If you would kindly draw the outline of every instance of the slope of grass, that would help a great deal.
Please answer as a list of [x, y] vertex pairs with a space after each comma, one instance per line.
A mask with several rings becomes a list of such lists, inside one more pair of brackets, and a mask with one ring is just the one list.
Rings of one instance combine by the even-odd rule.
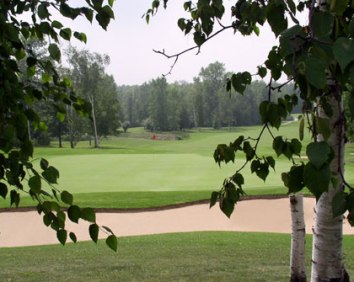
[[[64, 247], [56, 245], [52, 246], [17, 248], [1, 248], [0, 257], [2, 273], [1, 277], [2, 281], [57, 281], [157, 281], [240, 281], [244, 282], [265, 281], [287, 281], [289, 274], [289, 263], [290, 235], [282, 234], [219, 232], [197, 232], [120, 238], [119, 242], [118, 253], [114, 253], [107, 249], [103, 242], [99, 242], [98, 246], [92, 243], [87, 243], [70, 244]], [[344, 236], [344, 251], [346, 259], [346, 266], [350, 275], [354, 276], [354, 238], [350, 236]], [[307, 265], [310, 265], [311, 236], [307, 236]], [[309, 276], [309, 267], [307, 271]]]

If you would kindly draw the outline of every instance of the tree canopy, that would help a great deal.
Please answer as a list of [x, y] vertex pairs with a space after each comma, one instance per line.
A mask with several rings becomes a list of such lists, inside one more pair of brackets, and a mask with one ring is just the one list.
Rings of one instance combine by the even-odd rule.
[[[317, 199], [313, 249], [311, 281], [350, 281], [344, 267], [342, 251], [342, 216], [347, 210], [349, 223], [354, 224], [353, 189], [344, 179], [344, 145], [345, 117], [343, 107], [343, 96], [348, 95], [347, 99], [351, 101], [353, 96], [354, 72], [354, 46], [353, 39], [354, 31], [353, 2], [346, 0], [301, 1], [297, 3], [291, 0], [272, 0], [266, 1], [234, 0], [227, 11], [223, 0], [199, 0], [197, 1], [184, 1], [183, 6], [188, 16], [177, 20], [177, 24], [183, 33], [193, 35], [195, 46], [172, 55], [162, 51], [158, 53], [175, 60], [172, 68], [182, 54], [190, 50], [199, 49], [208, 41], [212, 39], [216, 40], [219, 33], [229, 30], [246, 36], [260, 33], [263, 25], [268, 24], [274, 34], [279, 40], [279, 44], [273, 46], [263, 64], [259, 65], [257, 75], [262, 78], [270, 77], [268, 97], [258, 105], [263, 127], [258, 137], [240, 136], [228, 145], [220, 144], [215, 151], [214, 158], [217, 163], [234, 161], [235, 157], [244, 154], [245, 164], [236, 170], [235, 174], [225, 180], [221, 191], [212, 193], [211, 206], [219, 200], [222, 211], [229, 217], [233, 211], [235, 204], [244, 193], [242, 187], [245, 181], [242, 175], [242, 171], [248, 163], [252, 172], [265, 181], [271, 169], [275, 169], [276, 161], [272, 156], [260, 156], [257, 149], [261, 136], [267, 132], [273, 137], [273, 149], [278, 157], [284, 155], [292, 164], [290, 171], [282, 174], [282, 179], [290, 194], [301, 192], [306, 187]], [[299, 124], [299, 138], [290, 140], [285, 136], [276, 136], [274, 129], [280, 128], [282, 119], [287, 116], [298, 102], [297, 96], [293, 93], [273, 101], [271, 89], [280, 89], [291, 81], [299, 91], [304, 114]], [[227, 81], [226, 90], [243, 95], [247, 86], [251, 83], [253, 75], [246, 71], [230, 75]], [[145, 15], [147, 22], [158, 10], [161, 4], [166, 8], [169, 0], [154, 0], [151, 7]], [[308, 161], [301, 160], [302, 142], [306, 127], [313, 140], [305, 149]], [[301, 24], [299, 18], [299, 13], [308, 13], [308, 23]], [[274, 85], [283, 75], [289, 79], [284, 84]], [[353, 103], [349, 102], [349, 112], [353, 112]], [[226, 25], [224, 22], [231, 14], [231, 20]]]
[[[61, 16], [74, 20], [78, 17], [84, 17], [90, 22], [96, 21], [105, 30], [113, 17], [112, 5], [114, 1], [88, 0], [80, 6], [70, 6], [67, 0], [40, 1], [21, 0], [1, 1], [0, 8], [0, 119], [0, 196], [4, 198], [9, 197], [10, 204], [18, 207], [22, 193], [28, 194], [38, 203], [37, 208], [38, 212], [43, 215], [44, 224], [55, 230], [59, 241], [64, 245], [68, 237], [76, 243], [76, 235], [65, 228], [66, 215], [59, 204], [60, 201], [68, 207], [68, 218], [77, 224], [80, 218], [91, 222], [89, 232], [93, 241], [97, 242], [99, 229], [93, 209], [89, 208], [81, 208], [74, 204], [73, 196], [69, 192], [60, 190], [56, 186], [59, 176], [59, 171], [45, 160], [41, 158], [39, 170], [33, 163], [33, 144], [30, 136], [29, 127], [39, 130], [45, 130], [47, 126], [36, 110], [36, 105], [42, 101], [52, 106], [59, 120], [63, 120], [66, 113], [65, 105], [72, 107], [79, 113], [83, 115], [89, 115], [91, 110], [90, 103], [75, 93], [69, 77], [60, 75], [57, 64], [61, 61], [60, 40], [69, 41], [73, 38], [83, 42], [87, 41], [86, 35], [63, 25], [54, 15], [59, 12]], [[104, 227], [100, 229], [108, 234], [106, 242], [110, 248], [117, 250], [117, 239], [109, 228]], [[36, 41], [43, 45], [44, 55], [36, 53], [29, 42]]]

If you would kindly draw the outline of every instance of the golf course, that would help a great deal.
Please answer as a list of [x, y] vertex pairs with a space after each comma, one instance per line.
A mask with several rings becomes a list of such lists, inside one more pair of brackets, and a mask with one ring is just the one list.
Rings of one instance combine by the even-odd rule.
[[[209, 199], [212, 191], [219, 190], [225, 178], [232, 175], [244, 162], [244, 156], [242, 152], [237, 153], [235, 163], [221, 164], [220, 168], [213, 159], [213, 152], [218, 144], [228, 144], [236, 139], [240, 135], [247, 137], [257, 137], [261, 128], [257, 126], [217, 130], [209, 129], [195, 130], [184, 132], [180, 140], [171, 139], [171, 134], [157, 133], [157, 139], [153, 140], [153, 133], [145, 131], [141, 128], [133, 128], [117, 137], [110, 137], [101, 140], [100, 149], [91, 148], [88, 141], [81, 141], [75, 149], [71, 149], [69, 145], [64, 143], [64, 148], [58, 148], [53, 141], [51, 147], [40, 147], [35, 149], [34, 165], [39, 165], [40, 158], [44, 158], [61, 172], [57, 187], [62, 190], [67, 190], [74, 194], [74, 202], [83, 206], [98, 208], [139, 208], [156, 207], [205, 199]], [[249, 195], [259, 195], [284, 194], [288, 193], [281, 180], [281, 173], [289, 170], [290, 163], [284, 156], [277, 158], [271, 146], [272, 142], [270, 135], [266, 131], [259, 146], [259, 155], [273, 155], [276, 161], [275, 171], [271, 170], [266, 183], [251, 173], [248, 166], [243, 171], [245, 181], [244, 190]], [[298, 125], [296, 121], [282, 127], [280, 132], [274, 131], [274, 135], [286, 136], [290, 139], [298, 136]], [[354, 148], [350, 143], [347, 147], [346, 176], [348, 182], [354, 183], [353, 163], [354, 156], [350, 155]], [[36, 203], [25, 195], [21, 199], [21, 206], [32, 206]], [[1, 201], [1, 207], [9, 207], [9, 201]], [[306, 154], [302, 149], [302, 155]]]
[[[125, 237], [119, 238], [118, 252], [114, 253], [107, 249], [101, 241], [97, 246], [91, 242], [82, 242], [74, 244], [27, 247], [0, 248], [0, 257], [3, 281], [287, 281], [289, 273], [290, 234], [284, 234], [237, 232], [193, 232]], [[143, 209], [160, 207], [208, 199], [212, 191], [219, 190], [223, 180], [244, 164], [244, 153], [237, 153], [235, 163], [217, 165], [212, 157], [217, 144], [233, 142], [240, 134], [246, 137], [257, 137], [261, 128], [257, 126], [251, 127], [227, 128], [218, 130], [210, 129], [197, 129], [173, 134], [160, 132], [154, 133], [146, 131], [142, 128], [133, 128], [118, 136], [102, 139], [99, 150], [91, 148], [88, 141], [81, 141], [75, 149], [64, 143], [64, 148], [58, 148], [53, 141], [51, 147], [39, 147], [35, 149], [34, 165], [39, 165], [40, 158], [45, 158], [60, 171], [58, 189], [70, 191], [74, 196], [74, 202], [84, 207], [115, 209]], [[273, 155], [276, 161], [275, 172], [271, 171], [267, 181], [263, 182], [246, 166], [243, 172], [245, 179], [244, 191], [250, 196], [269, 195], [286, 195], [287, 191], [283, 186], [280, 175], [290, 167], [289, 161], [283, 157], [277, 158], [271, 147], [271, 136], [266, 132], [259, 146], [259, 155]], [[347, 235], [344, 238], [344, 253], [349, 274], [354, 276], [354, 237]], [[354, 183], [353, 162], [354, 145], [348, 144], [346, 154], [346, 178], [349, 183]], [[292, 122], [283, 126], [280, 132], [272, 132], [276, 136], [281, 135], [289, 138], [298, 137], [298, 122]], [[32, 199], [23, 194], [20, 206], [30, 207], [35, 205]], [[307, 236], [307, 261], [311, 261], [310, 254], [312, 236]], [[1, 200], [1, 208], [9, 208], [9, 201]], [[254, 211], [259, 213], [259, 220], [262, 221], [262, 211]], [[306, 161], [303, 149], [301, 158]]]

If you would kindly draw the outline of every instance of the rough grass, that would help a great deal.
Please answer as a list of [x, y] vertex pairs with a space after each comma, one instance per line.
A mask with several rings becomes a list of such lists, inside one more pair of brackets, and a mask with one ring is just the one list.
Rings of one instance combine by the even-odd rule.
[[[240, 281], [244, 282], [265, 281], [287, 281], [289, 274], [289, 263], [290, 235], [282, 234], [257, 233], [215, 232], [197, 232], [189, 233], [167, 234], [120, 238], [119, 243], [118, 253], [114, 253], [107, 249], [103, 242], [99, 242], [98, 246], [88, 242], [68, 245], [64, 247], [56, 245], [50, 246], [15, 248], [1, 248], [0, 257], [2, 273], [1, 281], [79, 281]], [[344, 236], [344, 251], [346, 258], [346, 265], [350, 275], [354, 276], [354, 240], [353, 236]], [[307, 265], [310, 265], [311, 236], [307, 236]]]

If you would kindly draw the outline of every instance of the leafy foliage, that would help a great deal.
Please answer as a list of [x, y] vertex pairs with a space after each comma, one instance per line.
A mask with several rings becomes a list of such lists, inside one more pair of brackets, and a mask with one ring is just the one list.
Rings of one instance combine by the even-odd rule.
[[[89, 115], [89, 103], [75, 94], [71, 85], [66, 77], [60, 76], [57, 65], [62, 58], [59, 46], [59, 40], [70, 41], [73, 34], [76, 39], [86, 42], [86, 35], [72, 30], [53, 18], [52, 14], [55, 9], [63, 16], [74, 20], [79, 16], [83, 16], [92, 23], [94, 15], [97, 22], [105, 29], [114, 16], [111, 7], [114, 1], [109, 1], [109, 5], [104, 5], [102, 1], [91, 0], [82, 6], [72, 7], [64, 0], [46, 1], [16, 1], [2, 1], [0, 5], [0, 24], [2, 32], [0, 39], [0, 133], [0, 173], [1, 185], [0, 194], [4, 199], [10, 194], [10, 204], [20, 205], [20, 191], [27, 193], [38, 203], [37, 210], [43, 217], [44, 224], [55, 230], [59, 241], [64, 245], [67, 239], [67, 231], [65, 227], [66, 216], [58, 203], [58, 193], [63, 202], [72, 207], [73, 201], [72, 195], [66, 191], [61, 192], [55, 185], [59, 177], [59, 172], [45, 160], [40, 161], [40, 171], [32, 165], [33, 147], [29, 132], [30, 127], [44, 131], [48, 127], [39, 117], [35, 106], [40, 102], [51, 103], [60, 115], [66, 115], [62, 105], [73, 106], [78, 113]], [[50, 42], [46, 47], [47, 56], [39, 56], [27, 42], [38, 41], [43, 43]], [[76, 241], [74, 233], [69, 233], [71, 240]], [[79, 216], [84, 217], [84, 213]]]
[[[250, 161], [250, 170], [264, 181], [269, 173], [269, 166], [275, 168], [275, 161], [257, 154], [257, 147], [263, 132], [267, 130], [274, 137], [273, 148], [278, 157], [283, 155], [294, 163], [289, 172], [282, 174], [282, 178], [290, 193], [296, 193], [306, 187], [318, 198], [332, 186], [342, 189], [339, 185], [346, 184], [341, 168], [333, 169], [332, 161], [335, 154], [329, 143], [333, 126], [342, 127], [345, 120], [341, 110], [339, 120], [331, 125], [330, 120], [335, 110], [330, 102], [334, 99], [340, 104], [344, 93], [349, 93], [346, 100], [348, 107], [346, 114], [350, 116], [354, 111], [351, 101], [353, 96], [354, 52], [353, 36], [354, 32], [353, 3], [346, 1], [335, 1], [328, 7], [324, 8], [319, 5], [314, 5], [309, 2], [300, 2], [296, 4], [291, 0], [285, 1], [236, 1], [231, 8], [232, 21], [230, 25], [220, 24], [221, 29], [215, 32], [215, 23], [220, 23], [225, 12], [224, 1], [209, 0], [205, 1], [185, 1], [184, 8], [190, 17], [178, 19], [178, 25], [185, 34], [193, 34], [196, 46], [199, 50], [203, 44], [219, 33], [230, 28], [243, 35], [260, 34], [260, 26], [268, 22], [275, 36], [279, 38], [279, 45], [272, 48], [263, 64], [258, 67], [258, 75], [262, 78], [269, 74], [271, 78], [268, 96], [260, 105], [259, 112], [264, 126], [258, 138], [241, 138], [238, 146], [219, 144], [214, 153], [214, 158], [217, 163], [235, 161], [237, 151], [244, 151], [245, 164], [236, 172], [237, 176]], [[300, 97], [303, 103], [304, 116], [300, 118], [299, 139], [288, 140], [282, 136], [274, 136], [271, 128], [278, 129], [283, 121], [298, 103], [296, 95], [289, 95], [275, 101], [271, 90], [280, 89], [291, 81], [300, 92]], [[247, 72], [232, 74], [225, 85], [228, 91], [234, 90], [242, 95], [246, 85], [251, 82], [251, 76]], [[213, 205], [218, 198], [225, 207], [225, 201], [236, 202], [237, 198], [235, 192], [229, 193], [234, 184], [230, 179], [226, 179], [220, 192], [214, 192], [210, 200]], [[305, 120], [314, 142], [307, 145], [306, 152], [309, 162], [298, 161], [293, 156], [301, 156], [301, 141], [304, 137]], [[333, 207], [336, 216], [351, 208], [345, 192], [340, 192], [335, 199]], [[305, 8], [309, 10], [311, 17], [309, 25], [301, 25], [296, 16], [297, 12], [302, 12]], [[283, 85], [274, 86], [274, 81], [279, 80], [282, 74], [291, 79]], [[146, 12], [146, 17], [158, 12], [154, 7]], [[227, 208], [221, 209], [229, 217], [232, 209], [226, 204]], [[180, 53], [170, 57], [178, 59]], [[354, 222], [350, 213], [349, 222]], [[290, 19], [293, 23], [291, 28], [288, 22]], [[167, 6], [168, 0], [164, 0], [164, 6]], [[236, 191], [234, 187], [231, 191]]]
[[[236, 172], [237, 176], [251, 161], [250, 170], [264, 181], [269, 173], [269, 157], [258, 156], [257, 147], [266, 128], [274, 139], [273, 148], [278, 156], [283, 155], [293, 162], [290, 171], [282, 174], [282, 178], [290, 193], [295, 193], [307, 187], [319, 202], [314, 229], [313, 259], [311, 280], [326, 281], [349, 281], [349, 276], [343, 266], [341, 236], [334, 236], [332, 232], [342, 233], [341, 215], [348, 210], [348, 222], [354, 226], [353, 206], [354, 202], [352, 194], [354, 190], [344, 179], [344, 146], [345, 116], [342, 104], [345, 96], [349, 94], [347, 115], [354, 112], [352, 103], [354, 75], [354, 48], [353, 37], [354, 1], [301, 1], [296, 4], [291, 0], [271, 0], [267, 1], [235, 0], [235, 4], [231, 7], [232, 24], [226, 25], [221, 21], [225, 8], [222, 0], [185, 1], [184, 7], [190, 18], [178, 20], [178, 24], [184, 33], [194, 35], [195, 47], [187, 50], [200, 49], [203, 44], [225, 30], [230, 29], [243, 35], [259, 34], [261, 26], [267, 21], [275, 37], [279, 37], [279, 43], [270, 50], [264, 65], [258, 66], [258, 75], [263, 78], [268, 72], [270, 79], [268, 97], [260, 104], [259, 111], [264, 125], [257, 138], [245, 138], [241, 147], [245, 154], [245, 163]], [[285, 75], [289, 80], [284, 85], [292, 81], [300, 92], [305, 118], [300, 119], [299, 139], [288, 140], [281, 136], [274, 137], [272, 128], [279, 129], [282, 121], [289, 113], [289, 109], [298, 102], [290, 99], [274, 102], [271, 90], [281, 89], [283, 85], [274, 88], [274, 81], [278, 80]], [[212, 205], [219, 199], [221, 209], [229, 218], [241, 193], [238, 186], [229, 178], [224, 181], [221, 191], [212, 193], [211, 201]], [[216, 163], [234, 161], [236, 149], [221, 143], [214, 154]], [[243, 79], [242, 73], [232, 74], [226, 86], [228, 91], [232, 89], [242, 94], [248, 81], [249, 74]], [[294, 158], [295, 155], [301, 156], [301, 142], [304, 138], [305, 119], [313, 141], [307, 145], [306, 152], [308, 159], [307, 163]], [[301, 25], [296, 14], [306, 9], [309, 16], [308, 24]], [[176, 62], [185, 51], [174, 55], [166, 55], [165, 51], [159, 53], [169, 58], [175, 58]], [[148, 17], [156, 12], [154, 7], [147, 12]], [[214, 31], [215, 22], [221, 27], [218, 31]], [[333, 261], [325, 260], [328, 256], [335, 257]], [[288, 28], [290, 19], [294, 25]], [[336, 239], [339, 244], [330, 244]], [[165, 8], [168, 0], [163, 0]], [[273, 169], [275, 164], [273, 159], [271, 162]]]

